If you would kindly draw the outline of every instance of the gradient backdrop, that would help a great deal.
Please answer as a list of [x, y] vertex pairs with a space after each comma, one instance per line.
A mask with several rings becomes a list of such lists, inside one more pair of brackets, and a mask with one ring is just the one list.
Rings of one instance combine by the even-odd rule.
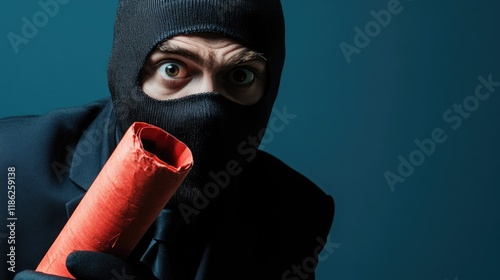
[[[482, 86], [475, 97], [479, 76], [500, 82], [500, 2], [492, 0], [472, 1], [444, 1], [402, 0], [399, 4], [393, 0], [309, 1], [283, 0], [287, 23], [288, 52], [281, 90], [275, 107], [296, 115], [283, 132], [276, 133], [265, 149], [307, 176], [335, 198], [337, 208], [330, 238], [335, 248], [333, 254], [324, 253], [318, 269], [318, 279], [450, 280], [500, 279], [500, 122], [500, 86]], [[10, 31], [21, 36], [24, 16], [31, 21], [41, 8], [36, 1], [6, 0], [0, 10], [1, 95], [0, 116], [42, 114], [56, 108], [80, 105], [107, 96], [106, 68], [110, 50], [116, 1], [69, 1], [45, 22], [43, 17], [38, 18], [40, 28], [15, 52], [7, 36]], [[371, 22], [380, 14], [384, 26]], [[339, 47], [348, 46], [351, 54], [346, 56]], [[381, 10], [392, 10], [390, 22]], [[386, 171], [393, 174], [390, 185], [385, 178]], [[419, 150], [416, 140], [427, 145]], [[367, 26], [369, 35], [359, 35]]]

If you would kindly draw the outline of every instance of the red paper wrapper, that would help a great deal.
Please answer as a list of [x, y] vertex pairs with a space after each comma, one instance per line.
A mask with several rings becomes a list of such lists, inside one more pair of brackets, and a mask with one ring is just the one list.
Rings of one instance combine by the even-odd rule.
[[36, 270], [40, 272], [72, 278], [65, 265], [67, 256], [75, 250], [85, 250], [109, 253], [122, 258], [126, 258], [137, 244], [180, 185], [191, 168], [193, 161], [191, 152], [186, 145], [159, 128], [145, 123], [134, 123], [126, 133], [61, 232], [48, 251], [38, 266]]

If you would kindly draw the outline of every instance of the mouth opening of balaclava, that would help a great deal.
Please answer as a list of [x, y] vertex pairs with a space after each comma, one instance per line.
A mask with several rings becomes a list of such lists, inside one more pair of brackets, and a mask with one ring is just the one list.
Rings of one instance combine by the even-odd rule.
[[[226, 170], [229, 164], [234, 161], [243, 167], [248, 156], [242, 149], [250, 137], [262, 136], [262, 131], [267, 125], [272, 106], [277, 95], [285, 53], [284, 40], [284, 20], [280, 0], [207, 0], [203, 1], [155, 0], [121, 0], [116, 17], [113, 47], [108, 69], [108, 80], [119, 129], [123, 132], [134, 122], [138, 121], [150, 123], [165, 130], [187, 144], [193, 153], [194, 161], [193, 169], [169, 203], [171, 207], [183, 203], [190, 205], [204, 192], [205, 187], [214, 182], [213, 174]], [[251, 105], [241, 105], [227, 99], [218, 93], [196, 93], [182, 98], [160, 101], [147, 96], [141, 89], [140, 73], [149, 54], [163, 41], [178, 35], [195, 33], [213, 33], [233, 40], [259, 53], [263, 53], [267, 60], [267, 91], [258, 103]]]

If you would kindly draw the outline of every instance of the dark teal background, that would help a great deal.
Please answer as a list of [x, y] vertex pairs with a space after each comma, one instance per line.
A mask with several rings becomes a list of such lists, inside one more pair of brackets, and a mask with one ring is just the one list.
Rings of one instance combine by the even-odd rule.
[[[362, 28], [373, 19], [369, 11], [387, 9], [388, 0], [312, 1], [284, 0], [288, 50], [282, 85], [276, 107], [298, 116], [265, 148], [308, 177], [336, 199], [336, 214], [330, 237], [337, 244], [334, 253], [319, 264], [318, 279], [450, 280], [455, 279], [500, 279], [500, 148], [500, 86], [455, 130], [443, 118], [444, 112], [474, 93], [480, 75], [500, 82], [500, 2], [491, 0], [473, 1], [444, 1], [402, 0], [402, 12], [392, 16], [391, 22], [358, 54], [353, 54], [351, 63], [347, 62], [339, 47], [341, 41], [352, 45], [356, 26]], [[77, 106], [108, 95], [106, 76], [116, 1], [70, 1], [25, 45], [15, 54], [7, 38], [9, 32], [21, 33], [23, 15], [30, 18], [40, 9], [36, 1], [8, 1], [3, 2], [0, 12], [1, 93], [0, 116], [41, 114], [60, 107]], [[416, 147], [413, 140], [429, 138], [434, 128], [442, 128], [448, 137], [403, 183], [397, 183], [393, 193], [384, 178], [384, 171], [397, 172], [399, 154], [406, 158]]]

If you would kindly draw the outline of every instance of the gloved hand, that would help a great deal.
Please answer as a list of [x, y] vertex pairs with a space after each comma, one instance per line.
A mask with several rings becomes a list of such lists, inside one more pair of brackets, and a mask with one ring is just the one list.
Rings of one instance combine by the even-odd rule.
[[[78, 280], [108, 280], [112, 279], [123, 280], [141, 279], [142, 280], [158, 280], [153, 274], [147, 265], [139, 261], [131, 263], [109, 254], [96, 252], [84, 251], [76, 251], [68, 256], [66, 263], [66, 265], [70, 273]], [[32, 271], [24, 271], [18, 274], [17, 274], [14, 280], [67, 280], [68, 278], [50, 275]]]

